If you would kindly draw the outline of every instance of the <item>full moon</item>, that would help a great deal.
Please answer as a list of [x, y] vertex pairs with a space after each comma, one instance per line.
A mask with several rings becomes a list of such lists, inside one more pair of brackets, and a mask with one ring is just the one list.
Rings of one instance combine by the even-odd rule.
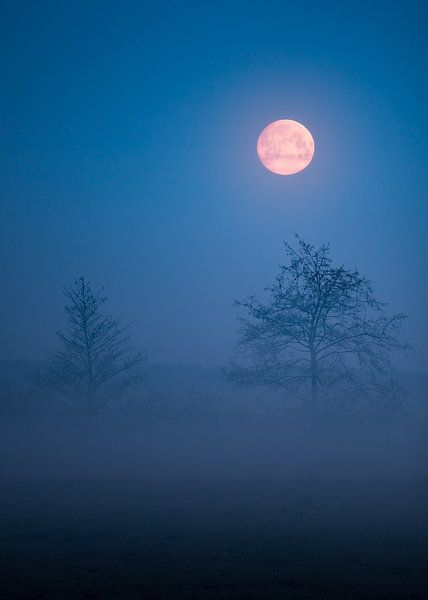
[[282, 119], [273, 122], [266, 126], [261, 133], [258, 139], [257, 146], [257, 152], [260, 160], [265, 167], [273, 173], [281, 175], [289, 175], [297, 173], [306, 168], [312, 160], [314, 153], [314, 141], [312, 136], [308, 129], [298, 122], [291, 120]]

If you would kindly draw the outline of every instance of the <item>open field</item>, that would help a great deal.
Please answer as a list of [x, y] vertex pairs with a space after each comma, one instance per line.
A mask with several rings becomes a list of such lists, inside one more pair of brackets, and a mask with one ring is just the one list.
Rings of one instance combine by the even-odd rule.
[[154, 600], [209, 599], [363, 599], [426, 599], [428, 595], [428, 483], [383, 484], [306, 481], [271, 482], [261, 479], [250, 482], [166, 482], [111, 479], [89, 480], [4, 483], [1, 488], [1, 545], [2, 599], [89, 599], [114, 598]]

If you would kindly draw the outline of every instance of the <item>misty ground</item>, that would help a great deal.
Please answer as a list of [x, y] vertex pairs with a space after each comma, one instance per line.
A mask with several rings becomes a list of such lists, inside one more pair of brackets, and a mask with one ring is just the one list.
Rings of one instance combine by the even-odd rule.
[[4, 528], [2, 533], [3, 597], [14, 598], [314, 598], [426, 598], [428, 587], [427, 560], [428, 552], [427, 485], [315, 483], [290, 482], [274, 484], [262, 481], [249, 483], [162, 483], [113, 480], [95, 483], [86, 481], [27, 483], [2, 486]]
[[166, 599], [266, 599], [303, 598], [419, 599], [428, 598], [428, 487], [425, 442], [416, 431], [403, 430], [339, 431], [332, 429], [314, 433], [287, 431], [279, 424], [194, 423], [109, 424], [69, 426], [48, 424], [7, 427], [2, 431], [1, 534], [2, 598], [77, 599], [83, 598]]

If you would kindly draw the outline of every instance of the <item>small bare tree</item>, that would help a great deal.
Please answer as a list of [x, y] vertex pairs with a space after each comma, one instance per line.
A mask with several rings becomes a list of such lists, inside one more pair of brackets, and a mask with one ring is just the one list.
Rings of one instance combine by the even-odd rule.
[[398, 334], [405, 315], [386, 316], [383, 305], [374, 297], [371, 283], [357, 271], [333, 265], [328, 244], [317, 248], [297, 237], [297, 249], [285, 242], [288, 264], [281, 267], [273, 287], [266, 288], [270, 298], [264, 304], [252, 296], [244, 302], [236, 302], [236, 306], [245, 311], [240, 317], [240, 341], [237, 349], [248, 361], [243, 365], [232, 362], [228, 377], [241, 384], [256, 384], [283, 387], [291, 394], [307, 402], [315, 415], [322, 400], [336, 396], [345, 402], [354, 395], [369, 397], [375, 391], [395, 393], [397, 389], [391, 378], [392, 368], [390, 357], [393, 350], [407, 348], [399, 340]]
[[129, 335], [130, 325], [121, 326], [119, 321], [104, 313], [102, 308], [107, 298], [101, 291], [94, 293], [88, 281], [82, 276], [72, 286], [64, 289], [67, 302], [65, 309], [69, 327], [67, 333], [57, 332], [61, 347], [53, 354], [46, 380], [48, 386], [63, 397], [67, 403], [72, 403], [74, 407], [78, 406], [87, 417], [92, 417], [121, 399], [128, 390], [144, 378], [143, 364], [147, 357], [145, 353], [132, 351], [129, 346]]

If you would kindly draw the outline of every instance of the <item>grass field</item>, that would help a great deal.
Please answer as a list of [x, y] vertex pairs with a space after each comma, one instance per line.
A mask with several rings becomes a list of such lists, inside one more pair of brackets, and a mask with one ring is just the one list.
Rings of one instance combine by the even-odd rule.
[[116, 480], [21, 483], [4, 483], [1, 488], [1, 545], [2, 599], [96, 599], [111, 598], [161, 600], [202, 599], [355, 599], [428, 599], [428, 484], [383, 484], [306, 481], [269, 482], [262, 479], [250, 482], [163, 482], [114, 479]]

